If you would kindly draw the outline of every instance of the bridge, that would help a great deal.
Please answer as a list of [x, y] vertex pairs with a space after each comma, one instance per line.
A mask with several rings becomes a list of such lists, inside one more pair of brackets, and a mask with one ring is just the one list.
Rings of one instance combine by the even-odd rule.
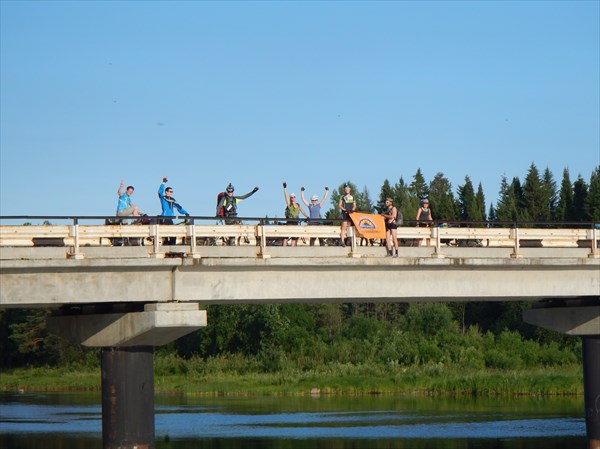
[[[524, 320], [530, 323], [583, 338], [586, 423], [591, 448], [600, 448], [600, 278], [599, 230], [591, 223], [578, 228], [437, 226], [431, 228], [399, 227], [400, 258], [386, 257], [385, 248], [359, 239], [352, 231], [348, 247], [339, 246], [339, 226], [286, 226], [255, 218], [255, 224], [197, 224], [216, 220], [212, 217], [195, 217], [181, 225], [142, 224], [122, 225], [81, 224], [82, 218], [59, 217], [71, 223], [58, 225], [4, 225], [15, 217], [0, 217], [0, 307], [47, 307], [56, 311], [47, 324], [50, 330], [82, 345], [102, 347], [103, 447], [131, 447], [143, 443], [153, 448], [154, 430], [153, 407], [147, 385], [152, 382], [152, 347], [166, 343], [208, 324], [203, 304], [315, 302], [509, 301], [535, 301], [535, 307], [525, 313]], [[133, 391], [137, 408], [125, 408], [119, 400]], [[283, 246], [291, 239], [297, 239], [297, 246]]]

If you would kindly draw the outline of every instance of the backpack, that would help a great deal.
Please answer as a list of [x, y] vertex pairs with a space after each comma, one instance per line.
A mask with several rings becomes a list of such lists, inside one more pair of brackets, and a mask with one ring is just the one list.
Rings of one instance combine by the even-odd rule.
[[[226, 192], [220, 192], [217, 196], [217, 201], [216, 205], [218, 206], [221, 201], [222, 198], [226, 196]], [[224, 217], [225, 215], [225, 210], [223, 205], [219, 210], [218, 212], [218, 216], [220, 217]]]
[[397, 213], [395, 221], [396, 226], [402, 226], [403, 224], [403, 215], [400, 209], [399, 208], [395, 208], [397, 209]]

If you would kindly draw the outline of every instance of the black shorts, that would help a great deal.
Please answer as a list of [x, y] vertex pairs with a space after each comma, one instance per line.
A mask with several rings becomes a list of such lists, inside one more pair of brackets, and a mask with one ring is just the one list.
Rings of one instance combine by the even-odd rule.
[[397, 225], [394, 223], [388, 223], [386, 222], [385, 224], [386, 230], [390, 230], [397, 229]]

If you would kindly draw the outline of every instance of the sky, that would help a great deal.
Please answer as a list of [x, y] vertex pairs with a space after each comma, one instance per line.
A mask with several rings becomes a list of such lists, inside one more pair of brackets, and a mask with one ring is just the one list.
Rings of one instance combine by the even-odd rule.
[[497, 199], [502, 177], [524, 179], [533, 162], [541, 172], [548, 167], [559, 184], [567, 167], [573, 182], [580, 174], [587, 181], [600, 160], [600, 1], [370, 1], [211, 2], [189, 1], [1, 1], [0, 9], [0, 215], [114, 215], [120, 179], [136, 187], [132, 200], [149, 216], [161, 213], [156, 191], [166, 175], [179, 203], [194, 216], [213, 216], [217, 194], [231, 182], [241, 195], [258, 186], [261, 190], [238, 206], [240, 215], [250, 217], [284, 217], [283, 180], [288, 182], [288, 192], [320, 195], [349, 180], [376, 200], [385, 178], [393, 185], [402, 177], [408, 184], [419, 167], [428, 182], [441, 171], [456, 190], [468, 174], [475, 185], [483, 184], [487, 207]]

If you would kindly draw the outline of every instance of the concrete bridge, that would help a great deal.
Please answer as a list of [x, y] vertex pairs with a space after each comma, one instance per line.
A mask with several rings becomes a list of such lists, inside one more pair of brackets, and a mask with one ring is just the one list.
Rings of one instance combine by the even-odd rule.
[[[338, 226], [293, 226], [255, 225], [113, 226], [81, 225], [75, 220], [74, 224], [58, 226], [0, 226], [0, 307], [47, 307], [56, 310], [47, 326], [53, 331], [83, 345], [102, 347], [103, 436], [104, 448], [154, 446], [152, 370], [152, 347], [170, 342], [208, 323], [200, 304], [315, 302], [534, 301], [535, 305], [523, 318], [531, 324], [582, 337], [584, 352], [584, 379], [587, 429], [591, 448], [600, 448], [600, 258], [598, 252], [599, 231], [590, 225], [587, 229], [485, 228], [400, 228], [397, 235], [404, 245], [429, 242], [431, 246], [401, 246], [399, 258], [389, 258], [381, 246], [359, 246], [355, 237], [348, 247], [302, 245], [314, 238], [329, 244], [339, 236]], [[297, 247], [276, 246], [291, 237], [300, 239]], [[163, 244], [165, 238], [175, 239], [175, 245]], [[133, 404], [124, 405], [121, 399], [127, 396]], [[220, 245], [232, 241], [235, 246]], [[114, 246], [129, 243], [137, 246]]]

